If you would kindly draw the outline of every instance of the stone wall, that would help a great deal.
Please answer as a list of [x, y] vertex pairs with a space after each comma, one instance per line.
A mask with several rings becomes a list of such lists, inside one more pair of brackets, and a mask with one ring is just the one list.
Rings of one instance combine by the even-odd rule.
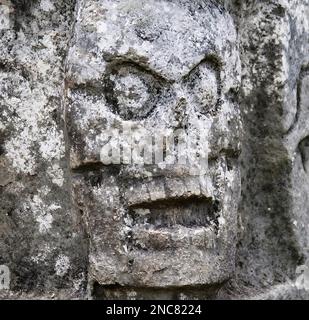
[[11, 299], [103, 299], [114, 298], [235, 299], [308, 299], [309, 285], [308, 235], [309, 207], [309, 0], [257, 1], [120, 0], [56, 0], [0, 0], [0, 297]]

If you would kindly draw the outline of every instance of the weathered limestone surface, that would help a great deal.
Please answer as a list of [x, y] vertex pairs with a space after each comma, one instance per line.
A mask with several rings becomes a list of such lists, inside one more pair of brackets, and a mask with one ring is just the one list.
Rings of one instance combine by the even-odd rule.
[[[61, 299], [148, 298], [309, 299], [309, 0], [254, 1], [122, 0], [39, 0], [27, 1], [0, 0], [0, 281], [0, 298]], [[146, 154], [154, 150], [154, 138], [169, 136], [177, 130], [177, 145], [164, 143], [164, 157], [158, 162], [153, 155], [144, 163]], [[121, 158], [113, 157], [105, 151], [118, 150]], [[132, 143], [142, 149], [132, 151]], [[187, 163], [174, 162], [184, 157]]]
[[[308, 174], [306, 169], [308, 153], [306, 142], [308, 131], [308, 59], [309, 41], [308, 26], [309, 12], [308, 1], [274, 1], [267, 2], [251, 1], [242, 6], [239, 28], [242, 51], [242, 83], [241, 108], [243, 113], [244, 133], [242, 160], [242, 200], [240, 211], [243, 223], [243, 233], [239, 248], [238, 275], [246, 286], [250, 285], [254, 288], [268, 288], [276, 283], [289, 282], [297, 276], [304, 277], [295, 271], [298, 265], [303, 265], [304, 270], [308, 270]], [[287, 287], [282, 287], [282, 293], [277, 289], [278, 297], [289, 296]], [[290, 283], [291, 293], [296, 288]]]
[[11, 10], [9, 17], [10, 28], [1, 29], [0, 93], [1, 109], [0, 204], [0, 264], [8, 266], [11, 274], [10, 295], [49, 297], [76, 297], [81, 295], [85, 287], [87, 265], [86, 244], [80, 219], [72, 204], [70, 175], [66, 156], [65, 137], [62, 114], [62, 99], [64, 88], [64, 63], [73, 17], [73, 8], [69, 1], [38, 1], [30, 5], [28, 1], [17, 1], [10, 4]]
[[[233, 99], [240, 82], [240, 63], [236, 38], [236, 32], [231, 16], [213, 4], [201, 3], [197, 1], [159, 2], [119, 1], [81, 1], [67, 60], [68, 76], [67, 118], [70, 149], [70, 162], [74, 172], [73, 181], [75, 198], [85, 218], [90, 238], [89, 255], [89, 279], [95, 287], [108, 285], [144, 288], [175, 288], [173, 295], [185, 294], [180, 287], [195, 286], [220, 286], [234, 273], [237, 224], [237, 205], [240, 189], [239, 169], [236, 161], [240, 148], [240, 111]], [[196, 175], [189, 174], [190, 167], [169, 166], [165, 158], [159, 166], [126, 164], [124, 158], [116, 165], [111, 164], [98, 168], [100, 150], [106, 144], [112, 145], [118, 141], [109, 140], [106, 133], [116, 129], [130, 130], [132, 134], [123, 134], [122, 145], [130, 145], [129, 139], [143, 139], [160, 134], [165, 136], [179, 128], [195, 136], [205, 136], [203, 143], [207, 141], [210, 154], [209, 168], [204, 175], [199, 168]], [[187, 151], [192, 157], [195, 145]], [[208, 294], [208, 288], [201, 289], [201, 294]]]

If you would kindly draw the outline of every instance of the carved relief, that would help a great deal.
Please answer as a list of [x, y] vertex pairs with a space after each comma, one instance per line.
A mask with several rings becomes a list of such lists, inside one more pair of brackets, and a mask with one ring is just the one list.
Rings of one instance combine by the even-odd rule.
[[[164, 1], [135, 6], [135, 2], [116, 1], [113, 6], [107, 1], [88, 1], [86, 5], [82, 5], [75, 29], [76, 34], [68, 56], [67, 93], [67, 127], [70, 143], [70, 160], [74, 175], [73, 179], [75, 200], [84, 216], [90, 240], [90, 280], [102, 286], [121, 284], [128, 287], [176, 287], [221, 284], [233, 274], [237, 226], [237, 201], [240, 185], [237, 158], [239, 153], [240, 135], [241, 130], [238, 106], [231, 97], [238, 90], [239, 80], [239, 65], [235, 29], [229, 15], [211, 3]], [[156, 163], [146, 164], [125, 161], [121, 148], [121, 163], [105, 165], [100, 158], [100, 150], [111, 142], [113, 137], [106, 135], [114, 130], [125, 131], [129, 126], [132, 137], [123, 133], [122, 142], [125, 146], [131, 137], [139, 141], [143, 139], [141, 131], [152, 137], [159, 133], [165, 136], [178, 129], [193, 133], [200, 138], [202, 132], [207, 133], [206, 138], [198, 144], [209, 144], [208, 171], [199, 170], [194, 176], [189, 174], [191, 166], [170, 165], [164, 155], [159, 167]], [[174, 32], [179, 32], [182, 37], [182, 45], [176, 41]], [[187, 154], [196, 152], [197, 145], [192, 143]], [[88, 31], [89, 27], [96, 30], [96, 39]], [[93, 10], [100, 13], [95, 20], [91, 15]], [[227, 37], [218, 36], [221, 28]], [[127, 14], [130, 24], [123, 17], [123, 11]]]

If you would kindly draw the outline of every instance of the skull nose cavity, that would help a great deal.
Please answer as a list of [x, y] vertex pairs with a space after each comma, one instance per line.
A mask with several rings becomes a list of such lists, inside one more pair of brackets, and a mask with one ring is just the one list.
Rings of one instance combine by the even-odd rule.
[[188, 101], [186, 97], [182, 95], [179, 97], [178, 98], [176, 106], [176, 109], [181, 109], [185, 110], [188, 104]]
[[176, 124], [177, 127], [184, 127], [186, 122], [187, 116], [187, 108], [188, 102], [187, 104], [187, 99], [183, 97], [181, 97], [178, 101], [177, 103], [174, 111]]

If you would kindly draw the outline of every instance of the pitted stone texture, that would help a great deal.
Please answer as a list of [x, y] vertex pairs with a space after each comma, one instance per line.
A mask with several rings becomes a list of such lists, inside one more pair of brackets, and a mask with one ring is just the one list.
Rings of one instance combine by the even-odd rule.
[[[10, 280], [0, 292], [0, 298], [53, 298], [200, 299], [237, 298], [248, 299], [308, 299], [308, 283], [309, 103], [309, 0], [258, 1], [214, 0], [141, 0], [56, 1], [46, 0], [1, 0], [0, 8], [0, 112], [0, 270], [9, 270]], [[107, 165], [100, 151], [103, 146], [118, 145], [117, 133], [122, 130], [121, 144], [130, 145], [129, 131], [137, 142], [154, 135], [164, 137], [180, 127], [207, 145], [209, 170], [200, 176], [201, 167], [191, 168], [161, 162], [160, 166], [130, 165], [126, 156], [117, 165]], [[242, 148], [242, 182], [240, 182], [239, 153]], [[152, 143], [145, 139], [143, 147], [149, 149]], [[242, 203], [238, 209], [240, 186], [242, 190]], [[140, 153], [135, 151], [134, 160], [141, 161]], [[193, 158], [194, 147], [186, 151]]]
[[10, 270], [11, 279], [9, 297], [39, 296], [43, 297], [83, 297], [86, 277], [85, 268], [85, 248], [78, 216], [71, 203], [69, 179], [66, 161], [65, 140], [62, 121], [61, 99], [63, 90], [63, 62], [68, 44], [70, 27], [74, 8], [65, 1], [58, 1], [54, 4], [50, 1], [6, 1], [5, 5], [10, 8], [10, 28], [0, 30], [0, 49], [1, 53], [0, 64], [0, 151], [0, 264], [6, 265]]
[[[243, 200], [241, 209], [244, 225], [244, 232], [239, 246], [238, 259], [239, 279], [243, 281], [245, 287], [251, 286], [258, 290], [269, 290], [274, 285], [273, 297], [299, 297], [294, 285], [274, 286], [296, 278], [296, 267], [308, 256], [308, 222], [309, 216], [307, 200], [308, 192], [308, 175], [306, 171], [307, 152], [306, 145], [306, 137], [308, 133], [308, 99], [306, 89], [308, 62], [309, 10], [309, 1], [290, 1], [270, 2], [248, 1], [243, 2], [239, 27], [242, 46], [243, 79], [242, 84], [242, 107], [246, 138], [243, 147], [243, 181], [242, 186]], [[283, 294], [278, 294], [281, 287]]]
[[[237, 205], [240, 189], [238, 157], [240, 150], [241, 125], [239, 108], [235, 98], [240, 82], [240, 64], [236, 30], [231, 16], [223, 7], [211, 1], [102, 1], [80, 2], [77, 19], [67, 60], [67, 129], [70, 142], [70, 162], [74, 174], [73, 183], [76, 200], [85, 216], [90, 239], [90, 259], [89, 282], [102, 287], [116, 285], [144, 288], [176, 288], [180, 293], [183, 286], [220, 286], [233, 275], [234, 269], [237, 223]], [[187, 153], [191, 158], [197, 151], [197, 145], [193, 143], [194, 137], [199, 137], [202, 144], [208, 144], [209, 165], [205, 173], [198, 167], [194, 175], [190, 175], [190, 166], [170, 165], [166, 158], [158, 166], [139, 163], [128, 163], [122, 158], [118, 164], [109, 164], [100, 157], [101, 149], [107, 146], [130, 145], [130, 139], [141, 140], [159, 135], [167, 137], [178, 128], [191, 135]], [[124, 134], [118, 139], [117, 130], [121, 130]], [[136, 162], [139, 158], [135, 154], [131, 156]], [[144, 148], [153, 146], [147, 141]]]

